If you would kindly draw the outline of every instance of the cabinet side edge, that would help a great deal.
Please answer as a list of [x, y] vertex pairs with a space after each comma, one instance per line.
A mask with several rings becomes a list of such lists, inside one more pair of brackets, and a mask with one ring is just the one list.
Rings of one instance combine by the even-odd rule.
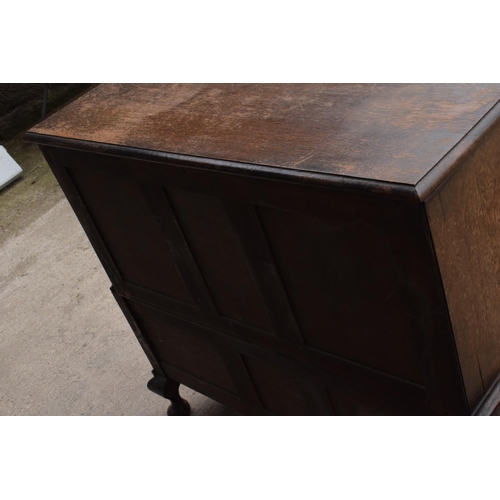
[[415, 186], [416, 193], [419, 199], [423, 201], [430, 197], [477, 148], [489, 135], [496, 125], [500, 123], [500, 100], [499, 100], [443, 158], [424, 176], [419, 180]]

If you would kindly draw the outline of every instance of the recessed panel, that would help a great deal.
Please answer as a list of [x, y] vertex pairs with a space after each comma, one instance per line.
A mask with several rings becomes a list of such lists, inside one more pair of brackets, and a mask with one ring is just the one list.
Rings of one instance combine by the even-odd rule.
[[416, 402], [398, 397], [376, 388], [361, 385], [347, 379], [339, 378], [337, 383], [331, 384], [327, 387], [328, 396], [337, 415], [350, 416], [384, 416], [388, 415], [401, 416], [425, 415], [434, 413], [429, 406], [422, 406], [421, 401]]
[[197, 335], [157, 319], [147, 314], [147, 309], [143, 306], [136, 306], [129, 302], [130, 307], [134, 312], [141, 329], [161, 361], [184, 371], [204, 381], [236, 394], [236, 390], [216, 345], [206, 342]]
[[418, 382], [422, 380], [418, 353], [412, 333], [409, 313], [394, 267], [394, 259], [384, 229], [375, 227], [364, 221], [343, 219], [337, 215], [335, 221], [271, 209], [258, 208], [282, 278], [306, 343], [312, 347], [406, 379]]
[[168, 194], [181, 228], [218, 308], [222, 315], [268, 331], [273, 331], [262, 297], [259, 293], [246, 256], [226, 214], [224, 205], [220, 199], [212, 196], [174, 189], [169, 189]]
[[107, 176], [94, 171], [74, 168], [68, 170], [96, 226], [124, 280], [135, 285], [187, 302], [192, 303], [183, 281], [171, 257], [170, 252], [161, 234], [145, 201], [139, 186], [124, 178]]
[[257, 392], [266, 410], [281, 415], [311, 415], [313, 410], [308, 403], [302, 387], [302, 382], [294, 375], [268, 362], [252, 357], [244, 356], [244, 361]]

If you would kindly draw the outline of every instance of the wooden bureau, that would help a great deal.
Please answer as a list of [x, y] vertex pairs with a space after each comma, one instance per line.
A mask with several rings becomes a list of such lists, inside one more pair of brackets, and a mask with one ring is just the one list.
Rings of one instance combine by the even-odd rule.
[[103, 84], [28, 131], [27, 139], [39, 144], [112, 282], [112, 292], [154, 368], [148, 388], [172, 401], [168, 414], [187, 414], [190, 406], [177, 395], [179, 382], [245, 414], [314, 415], [469, 415], [500, 371], [500, 84], [259, 84], [169, 84], [161, 85]]

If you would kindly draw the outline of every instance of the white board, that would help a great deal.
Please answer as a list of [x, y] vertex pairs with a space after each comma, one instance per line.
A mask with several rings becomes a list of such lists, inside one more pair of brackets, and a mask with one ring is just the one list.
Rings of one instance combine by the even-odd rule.
[[5, 187], [19, 177], [23, 171], [22, 169], [8, 153], [4, 147], [0, 145], [0, 190]]

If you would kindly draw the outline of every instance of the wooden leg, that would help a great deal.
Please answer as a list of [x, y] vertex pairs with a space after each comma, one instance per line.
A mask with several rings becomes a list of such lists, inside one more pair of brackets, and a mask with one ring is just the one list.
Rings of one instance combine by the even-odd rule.
[[162, 397], [170, 400], [171, 404], [166, 412], [170, 416], [186, 416], [190, 414], [191, 410], [189, 403], [180, 396], [179, 389], [180, 384], [178, 382], [156, 375], [153, 370], [154, 377], [147, 384], [148, 389]]

